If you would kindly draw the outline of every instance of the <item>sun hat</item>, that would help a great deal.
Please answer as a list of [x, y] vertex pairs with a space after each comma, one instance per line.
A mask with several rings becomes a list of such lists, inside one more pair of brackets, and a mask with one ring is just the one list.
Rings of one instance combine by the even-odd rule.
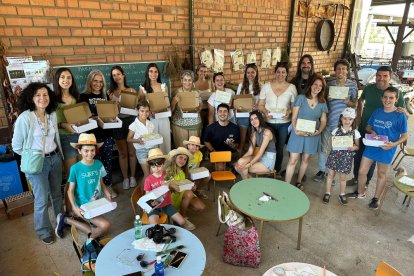
[[354, 119], [356, 118], [356, 114], [355, 109], [348, 107], [346, 108], [345, 108], [341, 114], [344, 117]]
[[200, 148], [204, 147], [204, 145], [201, 145], [200, 138], [196, 136], [190, 136], [188, 141], [186, 140], [183, 141], [184, 146], [187, 146], [188, 144], [192, 144], [200, 146]]
[[178, 155], [187, 155], [187, 156], [189, 160], [193, 159], [193, 156], [186, 148], [182, 147], [178, 147], [178, 148], [173, 150], [169, 152], [168, 157], [171, 162], [173, 158], [174, 157]]
[[72, 147], [77, 149], [80, 145], [91, 145], [96, 146], [99, 148], [104, 144], [103, 142], [97, 143], [96, 138], [94, 134], [82, 133], [79, 136], [78, 141], [77, 143], [73, 143], [71, 142], [70, 144]]
[[161, 149], [157, 148], [152, 148], [154, 149], [149, 150], [148, 155], [147, 162], [152, 160], [159, 159], [167, 159], [168, 157], [166, 154], [165, 156]]

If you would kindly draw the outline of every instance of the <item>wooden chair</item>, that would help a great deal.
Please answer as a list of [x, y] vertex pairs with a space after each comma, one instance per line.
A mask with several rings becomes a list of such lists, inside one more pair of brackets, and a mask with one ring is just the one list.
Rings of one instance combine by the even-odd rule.
[[403, 142], [405, 143], [400, 144], [400, 149], [397, 154], [392, 163], [392, 167], [394, 164], [397, 160], [400, 154], [402, 153], [402, 155], [400, 159], [396, 165], [396, 166], [393, 167], [394, 169], [398, 168], [398, 167], [402, 161], [406, 156], [413, 157], [414, 157], [414, 148], [408, 148], [407, 145], [407, 141]]
[[401, 273], [396, 269], [387, 263], [383, 261], [380, 261], [377, 267], [375, 276], [402, 276], [403, 274]]
[[[73, 246], [80, 262], [83, 255], [82, 250], [82, 244], [79, 237], [79, 234], [75, 225], [72, 225], [71, 228], [71, 233]], [[94, 274], [95, 268], [95, 264], [92, 265], [92, 269], [89, 266], [89, 264], [85, 264], [85, 265], [84, 269], [93, 270], [93, 271], [89, 271], [83, 272], [83, 275], [96, 275]], [[100, 244], [104, 246], [112, 239], [110, 238], [104, 238], [99, 241]]]
[[[269, 175], [273, 175], [273, 178], [276, 178], [276, 173], [278, 172], [274, 169], [270, 170], [272, 171], [266, 172], [260, 172], [254, 173], [256, 178], [259, 177]], [[258, 147], [257, 146], [254, 150], [253, 155], [254, 156], [258, 153], [260, 148]]]
[[[142, 224], [149, 224], [148, 216], [146, 212], [142, 210], [142, 214], [139, 213], [138, 206], [137, 202], [142, 195], [143, 197], [143, 193], [140, 186], [138, 186], [140, 185], [136, 186], [132, 194], [130, 199], [134, 214], [135, 215], [141, 215]], [[161, 214], [158, 221], [159, 224], [164, 224], [168, 221], [168, 217], [166, 214], [162, 213]]]
[[[234, 184], [237, 176], [235, 175], [230, 171], [222, 170], [224, 171], [215, 171], [211, 173], [211, 178], [213, 181], [213, 202], [215, 202], [216, 192], [215, 194], [215, 189], [216, 181], [230, 181], [232, 180]], [[213, 163], [224, 163], [231, 162], [231, 151], [221, 151], [217, 152], [211, 152], [210, 155], [210, 162]]]

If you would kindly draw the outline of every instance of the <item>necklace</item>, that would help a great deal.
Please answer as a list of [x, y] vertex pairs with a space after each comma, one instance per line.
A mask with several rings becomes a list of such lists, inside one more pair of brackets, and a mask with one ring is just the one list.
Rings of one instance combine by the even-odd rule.
[[44, 136], [46, 137], [47, 136], [49, 131], [48, 125], [49, 121], [48, 123], [48, 117], [46, 113], [45, 116], [45, 122], [44, 126], [40, 119], [37, 113], [35, 112], [36, 117], [37, 121], [38, 124], [40, 128], [43, 135]]

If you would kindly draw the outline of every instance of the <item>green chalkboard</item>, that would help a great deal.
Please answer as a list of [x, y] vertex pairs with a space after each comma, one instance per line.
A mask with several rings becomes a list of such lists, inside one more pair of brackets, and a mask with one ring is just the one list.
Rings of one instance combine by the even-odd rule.
[[77, 87], [79, 92], [82, 93], [85, 87], [88, 74], [94, 69], [100, 70], [104, 74], [107, 87], [106, 89], [110, 89], [109, 88], [111, 69], [113, 66], [117, 65], [121, 66], [126, 74], [127, 85], [137, 90], [138, 92], [139, 85], [143, 84], [145, 80], [145, 72], [148, 64], [152, 63], [156, 63], [160, 71], [161, 77], [162, 82], [167, 84], [168, 89], [171, 94], [171, 85], [169, 77], [164, 74], [164, 68], [167, 62], [165, 61], [155, 61], [153, 62], [142, 62], [120, 63], [100, 64], [78, 65], [62, 66], [58, 66], [52, 67], [56, 70], [61, 67], [65, 67], [70, 69], [75, 79]]

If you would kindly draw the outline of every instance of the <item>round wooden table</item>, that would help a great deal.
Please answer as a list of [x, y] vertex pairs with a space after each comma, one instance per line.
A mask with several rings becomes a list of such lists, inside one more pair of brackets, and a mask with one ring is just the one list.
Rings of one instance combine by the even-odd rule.
[[[261, 240], [264, 221], [276, 222], [289, 221], [299, 219], [299, 223], [297, 249], [300, 249], [301, 238], [303, 217], [308, 211], [310, 207], [310, 202], [307, 196], [301, 190], [286, 182], [274, 179], [266, 178], [250, 178], [237, 183], [230, 189], [230, 199], [234, 206], [243, 213], [260, 221], [259, 236]], [[265, 194], [270, 195], [273, 199], [266, 202], [258, 200]]]
[[286, 263], [280, 264], [271, 268], [264, 273], [263, 276], [274, 276], [273, 272], [272, 272], [274, 268], [279, 267], [283, 268], [284, 269], [287, 276], [290, 275], [287, 273], [297, 271], [305, 268], [306, 267], [310, 268], [315, 274], [317, 276], [337, 276], [337, 275], [327, 270], [325, 270], [325, 275], [324, 273], [324, 269], [321, 267], [314, 265], [305, 263], [295, 262], [289, 262], [291, 263]]

